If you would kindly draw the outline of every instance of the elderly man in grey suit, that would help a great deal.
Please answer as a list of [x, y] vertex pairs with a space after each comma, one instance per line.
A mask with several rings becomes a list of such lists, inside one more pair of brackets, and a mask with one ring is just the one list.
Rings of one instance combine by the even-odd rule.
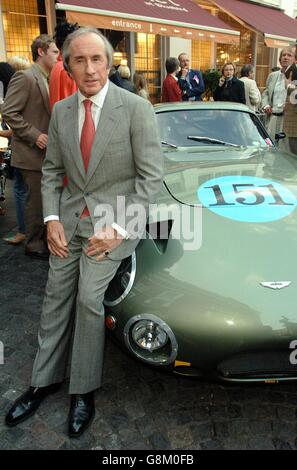
[[[78, 86], [78, 92], [55, 105], [50, 126], [47, 153], [43, 168], [42, 190], [44, 215], [48, 231], [48, 246], [51, 253], [49, 274], [42, 314], [39, 335], [39, 349], [34, 363], [31, 386], [15, 403], [6, 416], [6, 425], [13, 426], [34, 413], [43, 399], [50, 393], [54, 393], [65, 378], [68, 358], [70, 353], [70, 381], [69, 390], [71, 401], [68, 424], [68, 433], [72, 438], [81, 435], [90, 423], [94, 415], [94, 392], [101, 384], [104, 341], [104, 294], [122, 259], [131, 255], [145, 230], [146, 215], [149, 204], [153, 202], [161, 187], [163, 168], [162, 155], [153, 108], [149, 102], [114, 85], [107, 78], [112, 63], [113, 51], [108, 41], [96, 29], [82, 28], [68, 36], [63, 48], [63, 58], [65, 66]], [[137, 227], [133, 225], [135, 208], [140, 209]], [[63, 186], [63, 179], [67, 174], [68, 186]], [[71, 354], [70, 349], [73, 332], [73, 344]]]
[[2, 110], [2, 115], [13, 131], [12, 146], [12, 165], [20, 170], [22, 177], [28, 189], [25, 212], [26, 228], [26, 241], [25, 254], [40, 258], [48, 258], [48, 251], [46, 247], [45, 229], [42, 217], [41, 186], [41, 167], [44, 159], [48, 136], [48, 130], [50, 118], [50, 112], [48, 82], [50, 72], [58, 58], [59, 51], [52, 37], [44, 34], [35, 38], [31, 45], [33, 64], [29, 69], [16, 72], [10, 82]]
[[281, 50], [279, 58], [281, 69], [277, 71], [270, 73], [267, 79], [266, 88], [262, 95], [262, 106], [266, 116], [266, 127], [268, 132], [274, 140], [276, 134], [283, 131], [283, 123], [284, 109], [287, 96], [285, 71], [294, 61], [294, 49], [289, 47]]

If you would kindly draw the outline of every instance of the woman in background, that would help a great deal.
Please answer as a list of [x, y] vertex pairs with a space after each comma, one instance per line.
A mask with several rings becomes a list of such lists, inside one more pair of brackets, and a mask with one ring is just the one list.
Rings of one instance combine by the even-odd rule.
[[136, 90], [136, 94], [137, 94], [145, 99], [149, 100], [149, 94], [146, 79], [142, 74], [135, 72], [133, 76], [133, 82]]
[[180, 68], [178, 59], [174, 57], [170, 57], [166, 59], [165, 66], [167, 73], [167, 75], [163, 83], [162, 88], [162, 102], [177, 102], [182, 100], [182, 92], [178, 84], [177, 74]]
[[130, 68], [126, 65], [120, 65], [117, 69], [122, 80], [122, 84], [123, 88], [133, 93], [135, 93], [135, 88], [131, 81], [130, 80], [131, 75]]
[[219, 80], [219, 84], [214, 92], [214, 97], [213, 95], [215, 101], [223, 101], [236, 102], [246, 104], [245, 91], [244, 83], [238, 79], [235, 75], [235, 67], [233, 63], [229, 62], [223, 66], [222, 71], [222, 75]]

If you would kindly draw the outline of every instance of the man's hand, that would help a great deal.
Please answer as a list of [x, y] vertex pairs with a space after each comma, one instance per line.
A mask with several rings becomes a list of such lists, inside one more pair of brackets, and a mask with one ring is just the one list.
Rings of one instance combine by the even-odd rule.
[[62, 258], [66, 258], [68, 255], [67, 241], [66, 240], [63, 226], [61, 222], [55, 220], [47, 222], [47, 236], [48, 248], [52, 255]]
[[272, 107], [270, 106], [266, 106], [263, 110], [265, 114], [270, 115], [272, 114]]
[[48, 135], [46, 134], [40, 134], [37, 140], [36, 141], [36, 145], [41, 149], [45, 149], [47, 145], [48, 141]]
[[124, 238], [115, 230], [111, 227], [104, 227], [98, 232], [93, 236], [89, 238], [89, 243], [86, 252], [87, 256], [95, 256], [96, 260], [98, 261], [102, 260], [106, 258], [105, 252], [111, 252], [121, 244]]
[[185, 67], [183, 68], [181, 68], [181, 78], [185, 79], [189, 71], [189, 69]]
[[224, 76], [221, 76], [219, 80], [219, 85], [221, 88], [224, 84], [226, 80]]

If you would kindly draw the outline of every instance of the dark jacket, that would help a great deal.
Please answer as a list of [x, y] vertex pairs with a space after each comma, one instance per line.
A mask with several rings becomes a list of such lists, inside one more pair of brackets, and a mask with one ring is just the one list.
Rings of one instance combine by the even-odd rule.
[[237, 102], [241, 103], [246, 104], [244, 84], [243, 82], [235, 77], [233, 77], [230, 81], [226, 81], [220, 88], [219, 84], [214, 92], [213, 97], [215, 101], [224, 101]]
[[122, 87], [127, 90], [133, 93], [136, 93], [136, 90], [133, 84], [130, 80], [127, 79], [122, 77], [121, 79], [122, 81]]
[[189, 98], [193, 98], [197, 101], [202, 101], [201, 94], [205, 91], [205, 87], [201, 71], [189, 69], [189, 82], [185, 79], [181, 79], [181, 72], [177, 75], [178, 79], [178, 83], [181, 89], [182, 93], [182, 101], [189, 101]]

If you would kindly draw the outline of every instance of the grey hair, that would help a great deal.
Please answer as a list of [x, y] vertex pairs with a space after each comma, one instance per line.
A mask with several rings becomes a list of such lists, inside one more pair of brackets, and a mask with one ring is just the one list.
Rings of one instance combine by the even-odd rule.
[[114, 50], [107, 38], [99, 31], [95, 28], [89, 27], [82, 27], [68, 35], [63, 45], [62, 52], [63, 61], [64, 67], [66, 71], [71, 72], [69, 65], [70, 54], [69, 52], [70, 46], [72, 41], [78, 37], [88, 34], [94, 34], [101, 38], [104, 44], [108, 64], [108, 68], [111, 68], [113, 63], [113, 56]]
[[243, 66], [241, 70], [241, 77], [248, 77], [250, 72], [253, 72], [254, 68], [252, 64], [247, 64]]

